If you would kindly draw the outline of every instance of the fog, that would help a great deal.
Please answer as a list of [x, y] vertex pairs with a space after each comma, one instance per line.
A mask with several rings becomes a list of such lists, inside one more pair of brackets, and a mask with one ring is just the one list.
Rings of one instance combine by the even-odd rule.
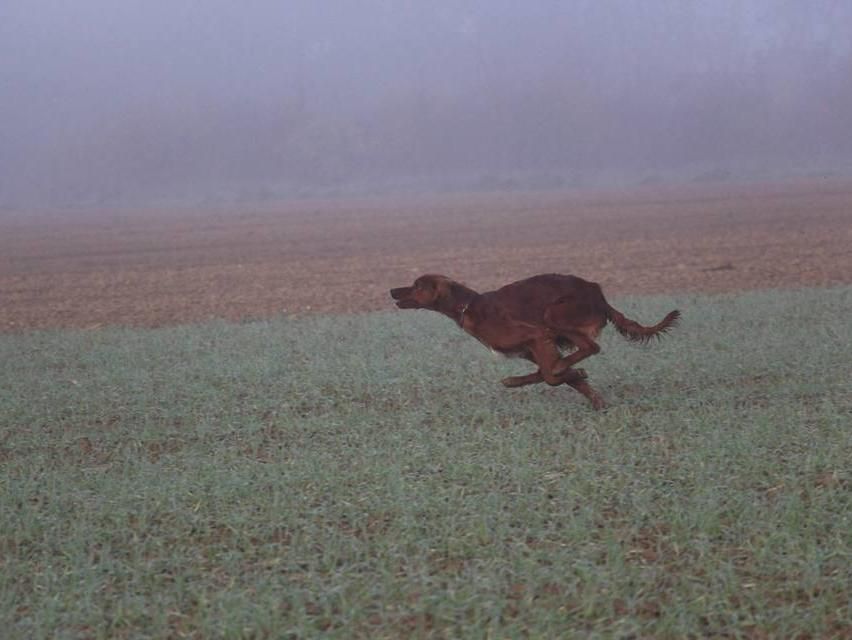
[[196, 204], [400, 190], [532, 188], [772, 176], [795, 172], [847, 172], [852, 161], [852, 4], [846, 0], [560, 0], [242, 0], [3, 0], [0, 4], [0, 207], [79, 206], [173, 202]]

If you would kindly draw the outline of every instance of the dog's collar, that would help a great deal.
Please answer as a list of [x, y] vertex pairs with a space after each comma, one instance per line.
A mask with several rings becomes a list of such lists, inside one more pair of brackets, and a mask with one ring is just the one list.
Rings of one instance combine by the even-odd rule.
[[458, 322], [459, 326], [463, 328], [464, 324], [464, 315], [468, 308], [471, 302], [467, 302], [462, 308], [459, 314]]

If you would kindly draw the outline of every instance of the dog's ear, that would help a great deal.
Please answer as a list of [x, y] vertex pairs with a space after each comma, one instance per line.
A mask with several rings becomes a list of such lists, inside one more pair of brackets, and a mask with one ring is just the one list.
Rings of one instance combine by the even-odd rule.
[[451, 299], [456, 300], [463, 298], [465, 294], [466, 288], [460, 283], [452, 280], [448, 280], [447, 284], [448, 288], [447, 294]]
[[445, 300], [450, 298], [452, 294], [451, 285], [452, 287], [451, 281], [442, 277], [435, 280], [433, 284], [434, 288], [434, 296], [433, 300], [436, 302], [440, 300]]

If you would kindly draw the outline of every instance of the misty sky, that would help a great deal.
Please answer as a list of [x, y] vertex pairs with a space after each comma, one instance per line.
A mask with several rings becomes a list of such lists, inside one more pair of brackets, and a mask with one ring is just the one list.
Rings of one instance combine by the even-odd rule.
[[91, 204], [219, 194], [242, 190], [283, 195], [350, 185], [388, 185], [413, 179], [440, 186], [489, 176], [544, 175], [570, 180], [618, 170], [641, 176], [689, 167], [845, 165], [852, 159], [852, 4], [846, 0], [530, 0], [355, 0], [343, 1], [301, 0], [1, 0], [0, 5], [0, 205]]

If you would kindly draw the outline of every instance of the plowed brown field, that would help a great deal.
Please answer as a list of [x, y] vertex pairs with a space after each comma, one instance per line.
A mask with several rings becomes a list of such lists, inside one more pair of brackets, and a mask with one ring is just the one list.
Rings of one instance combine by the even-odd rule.
[[538, 272], [570, 272], [601, 283], [608, 295], [681, 291], [720, 292], [757, 288], [823, 286], [852, 282], [852, 181], [812, 181], [781, 184], [698, 186], [590, 193], [532, 193], [430, 196], [301, 202], [226, 210], [95, 211], [25, 214], [0, 212], [0, 331], [115, 325], [156, 326], [216, 318], [239, 319], [288, 314], [350, 312], [392, 308], [386, 290], [409, 282], [421, 272], [442, 272], [483, 291]]

